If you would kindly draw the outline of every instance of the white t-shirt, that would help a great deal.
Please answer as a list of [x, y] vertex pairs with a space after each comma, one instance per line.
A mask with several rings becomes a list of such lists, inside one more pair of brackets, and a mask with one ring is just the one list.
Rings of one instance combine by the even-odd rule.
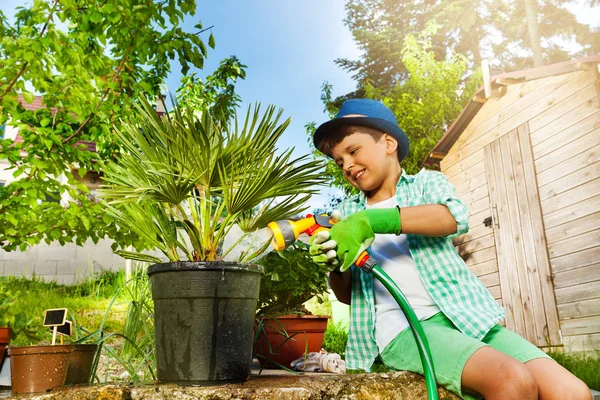
[[[398, 236], [394, 234], [376, 234], [375, 239], [371, 246], [371, 252], [380, 268], [387, 273], [390, 277], [399, 287], [407, 298], [419, 320], [428, 318], [441, 311], [423, 284], [417, 270], [409, 249], [406, 235], [402, 234]], [[378, 279], [373, 279], [376, 317], [376, 340], [380, 354], [385, 348], [400, 332], [409, 327], [406, 317], [396, 301]], [[397, 206], [396, 196], [389, 199], [375, 204], [367, 204], [365, 208], [392, 208]]]

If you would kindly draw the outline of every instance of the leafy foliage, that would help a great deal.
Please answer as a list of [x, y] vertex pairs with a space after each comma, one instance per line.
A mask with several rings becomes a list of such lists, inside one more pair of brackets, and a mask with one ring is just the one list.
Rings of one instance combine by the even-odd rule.
[[21, 309], [17, 309], [17, 305], [15, 303], [15, 296], [19, 296], [19, 292], [12, 293], [4, 287], [0, 285], [0, 327], [8, 327], [12, 329], [13, 332], [12, 341], [18, 340], [21, 336], [31, 341], [38, 340], [38, 335], [33, 327], [34, 317]]
[[302, 304], [315, 296], [321, 295], [327, 291], [327, 275], [330, 270], [314, 263], [308, 251], [308, 246], [299, 240], [292, 245], [282, 251], [272, 251], [257, 261], [265, 270], [265, 274], [262, 278], [259, 295], [259, 309], [258, 314], [273, 316], [298, 312], [305, 312]]
[[221, 61], [216, 71], [208, 76], [205, 83], [193, 74], [183, 77], [181, 81], [181, 85], [178, 89], [176, 99], [183, 109], [201, 110], [205, 110], [211, 114], [215, 120], [225, 124], [232, 119], [242, 97], [235, 93], [235, 84], [238, 79], [245, 79], [246, 74], [245, 70], [246, 66], [242, 64], [234, 55]]
[[[30, 8], [17, 7], [14, 24], [10, 24], [4, 14], [0, 15], [0, 125], [6, 123], [19, 129], [22, 141], [0, 140], [0, 160], [6, 160], [16, 179], [0, 192], [0, 225], [7, 228], [0, 231], [0, 244], [4, 250], [24, 249], [41, 241], [75, 242], [80, 245], [89, 238], [95, 242], [106, 235], [126, 245], [136, 244], [138, 238], [116, 225], [80, 180], [89, 171], [100, 172], [98, 160], [109, 159], [118, 152], [118, 145], [111, 133], [114, 125], [127, 116], [140, 97], [156, 96], [170, 69], [170, 60], [178, 59], [184, 74], [193, 66], [201, 69], [208, 49], [200, 37], [202, 25], [198, 22], [195, 33], [184, 32], [180, 26], [185, 17], [195, 14], [195, 0], [183, 0], [158, 2], [143, 0], [107, 0], [97, 4], [91, 0], [34, 0]], [[24, 106], [34, 101], [34, 92], [42, 96], [43, 108], [33, 111]], [[46, 201], [48, 197], [70, 199], [62, 203]], [[97, 152], [90, 151], [90, 142], [95, 144]]]
[[[321, 163], [316, 161], [306, 161], [307, 156], [292, 160], [292, 149], [277, 155], [276, 143], [288, 125], [289, 119], [280, 124], [281, 110], [277, 114], [271, 105], [261, 116], [260, 105], [249, 109], [241, 127], [237, 118], [229, 125], [216, 123], [209, 112], [195, 113], [193, 109], [174, 108], [171, 114], [159, 118], [148, 101], [144, 100], [136, 108], [138, 112], [138, 123], [132, 119], [123, 122], [117, 135], [125, 150], [115, 161], [104, 164], [106, 187], [100, 193], [109, 202], [108, 211], [112, 217], [144, 239], [150, 248], [160, 250], [171, 262], [183, 258], [195, 261], [210, 261], [223, 259], [231, 249], [222, 249], [225, 237], [236, 224], [248, 234], [266, 226], [268, 222], [297, 214], [305, 209], [303, 204], [323, 181], [320, 173]], [[160, 262], [157, 257], [121, 250], [117, 252], [124, 257], [143, 261]], [[266, 242], [254, 253], [243, 252], [239, 261], [250, 260], [265, 250], [270, 243]]]
[[346, 346], [348, 339], [348, 330], [342, 321], [335, 324], [330, 321], [328, 325], [324, 335], [324, 339], [322, 347], [329, 353], [336, 353], [340, 355], [345, 360], [345, 352]]

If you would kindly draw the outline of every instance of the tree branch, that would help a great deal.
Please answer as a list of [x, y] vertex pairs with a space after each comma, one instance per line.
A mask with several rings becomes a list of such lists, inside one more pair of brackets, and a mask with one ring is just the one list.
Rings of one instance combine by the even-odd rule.
[[[19, 78], [24, 72], [29, 63], [26, 61], [21, 68], [17, 74], [10, 83], [9, 85], [0, 96], [0, 103], [4, 97], [13, 87]], [[39, 35], [38, 34], [38, 39], [42, 37], [45, 32], [56, 9], [57, 3], [58, 5], [58, 0], [55, 0], [51, 11], [48, 16], [47, 20]]]

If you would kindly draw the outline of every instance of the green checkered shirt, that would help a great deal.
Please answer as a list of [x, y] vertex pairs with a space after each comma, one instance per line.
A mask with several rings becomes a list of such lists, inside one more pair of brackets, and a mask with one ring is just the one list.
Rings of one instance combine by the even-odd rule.
[[[442, 204], [447, 206], [457, 222], [457, 233], [443, 237], [430, 237], [414, 235], [407, 235], [410, 251], [424, 285], [442, 312], [464, 333], [480, 340], [499, 321], [504, 318], [504, 309], [498, 305], [487, 289], [481, 282], [467, 267], [452, 244], [452, 238], [468, 231], [469, 210], [456, 196], [455, 188], [442, 173], [422, 169], [417, 175], [406, 175], [404, 169], [397, 185], [396, 198], [400, 208], [429, 204]], [[346, 350], [347, 368], [369, 371], [378, 353], [375, 337], [375, 310], [372, 275], [352, 266], [352, 277], [351, 313], [348, 344]], [[338, 208], [344, 217], [365, 208], [366, 196], [362, 193], [342, 202]]]

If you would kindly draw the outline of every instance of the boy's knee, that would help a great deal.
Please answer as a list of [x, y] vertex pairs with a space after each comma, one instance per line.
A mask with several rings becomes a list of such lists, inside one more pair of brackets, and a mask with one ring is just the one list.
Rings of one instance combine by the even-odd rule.
[[506, 398], [533, 399], [537, 399], [538, 395], [538, 387], [533, 375], [523, 364], [516, 362], [511, 362], [499, 367], [498, 382], [499, 390], [507, 395]]
[[577, 378], [575, 378], [570, 380], [562, 382], [557, 387], [553, 388], [554, 393], [553, 398], [564, 400], [592, 400], [591, 392], [587, 385], [583, 382]]

